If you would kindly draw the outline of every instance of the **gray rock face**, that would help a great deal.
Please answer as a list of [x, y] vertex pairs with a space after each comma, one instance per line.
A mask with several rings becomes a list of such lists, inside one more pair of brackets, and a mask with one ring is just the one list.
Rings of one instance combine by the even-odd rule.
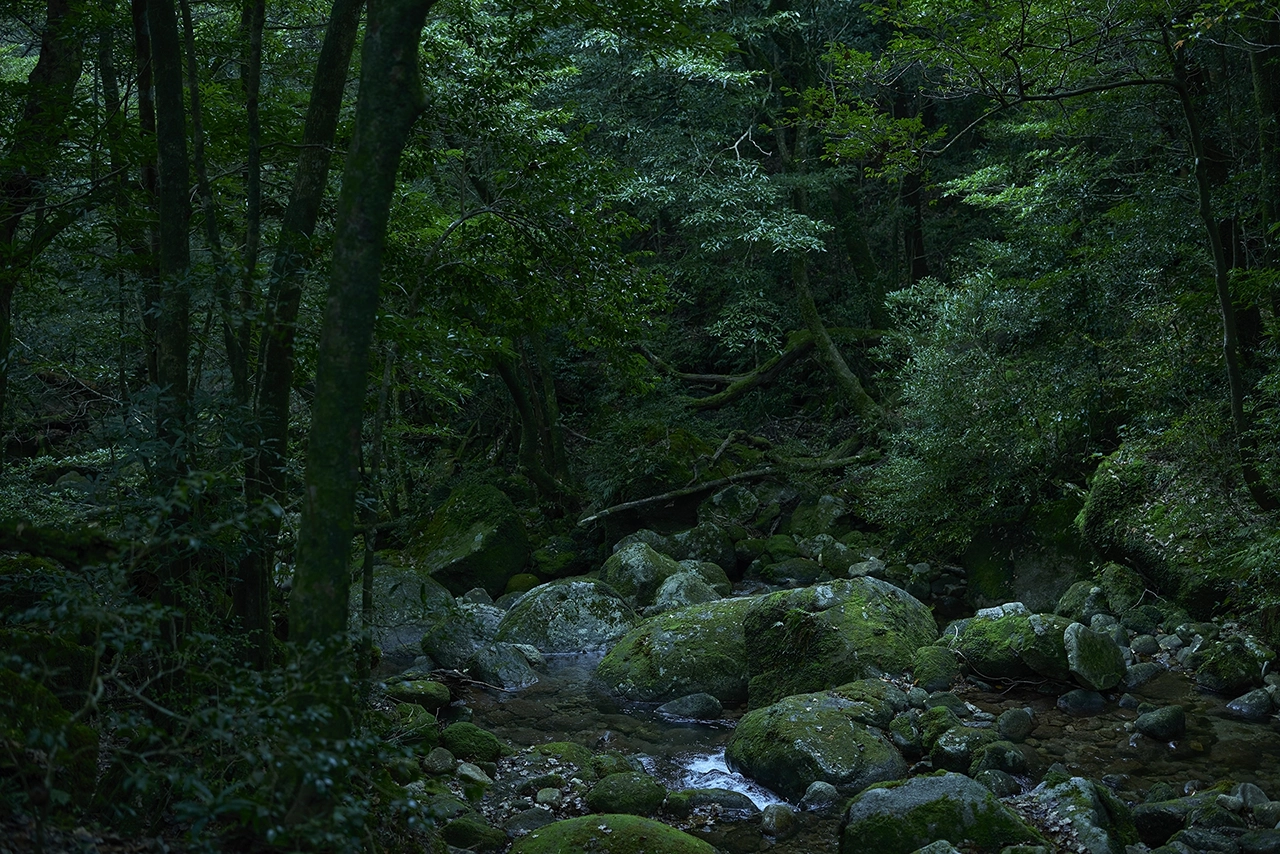
[[506, 691], [519, 691], [536, 684], [539, 680], [526, 655], [513, 644], [501, 642], [495, 642], [480, 648], [471, 657], [467, 664], [467, 669], [473, 677], [485, 683], [499, 687]]
[[1063, 783], [1038, 791], [1036, 796], [1039, 802], [1070, 825], [1078, 844], [1078, 849], [1091, 854], [1124, 854], [1126, 848], [1117, 828], [1131, 817], [1125, 804], [1103, 787], [1083, 778], [1075, 777]]
[[1097, 691], [1107, 690], [1119, 684], [1125, 675], [1125, 664], [1122, 652], [1113, 638], [1093, 631], [1080, 623], [1073, 623], [1065, 629], [1063, 640], [1066, 648], [1068, 664], [1072, 675], [1083, 687]]
[[[436, 580], [409, 568], [379, 564], [374, 568], [374, 608], [371, 621], [373, 643], [382, 650], [384, 658], [402, 658], [410, 660], [420, 653], [420, 642], [424, 634], [437, 624], [456, 617], [456, 605], [453, 595]], [[359, 626], [361, 622], [361, 582], [357, 581], [351, 588], [349, 599], [351, 626]]]
[[701, 575], [695, 572], [681, 571], [667, 578], [657, 590], [651, 610], [664, 611], [717, 600], [721, 597], [720, 593], [711, 587]]
[[462, 668], [476, 651], [493, 640], [504, 612], [492, 605], [462, 603], [440, 617], [421, 638], [421, 650], [445, 668]]
[[672, 700], [656, 708], [658, 712], [671, 717], [695, 720], [717, 720], [723, 715], [723, 706], [717, 698], [707, 693], [696, 693]]
[[569, 578], [541, 585], [530, 591], [502, 617], [495, 638], [504, 642], [530, 644], [545, 653], [569, 653], [605, 648], [611, 645], [637, 624], [639, 618], [627, 602], [608, 585], [591, 579]]
[[936, 776], [916, 777], [899, 784], [870, 788], [855, 798], [848, 808], [840, 839], [840, 854], [871, 852], [878, 854], [907, 854], [936, 841], [971, 844], [983, 850], [996, 851], [1007, 845], [1041, 841], [1036, 833], [982, 785], [960, 774], [946, 773]]
[[411, 547], [421, 567], [453, 593], [459, 595], [476, 586], [482, 586], [493, 597], [503, 594], [507, 580], [525, 567], [530, 557], [530, 545], [521, 519], [510, 500], [492, 485], [456, 488]]
[[1227, 710], [1234, 715], [1245, 720], [1256, 721], [1261, 721], [1270, 717], [1273, 709], [1271, 698], [1265, 689], [1254, 689], [1231, 701], [1227, 705]]
[[846, 795], [854, 794], [872, 783], [900, 778], [906, 774], [907, 766], [902, 757], [880, 733], [860, 722], [865, 709], [864, 704], [827, 693], [790, 696], [771, 706], [750, 712], [741, 719], [726, 749], [726, 759], [729, 765], [788, 799], [800, 800], [812, 782], [819, 780], [829, 783]]
[[675, 557], [679, 560], [694, 560], [714, 563], [724, 568], [733, 568], [736, 564], [736, 557], [733, 543], [727, 532], [717, 524], [703, 522], [691, 529], [674, 534], [671, 538]]
[[658, 590], [666, 579], [682, 571], [677, 560], [657, 552], [645, 542], [635, 542], [620, 549], [608, 558], [601, 569], [600, 579], [634, 605], [651, 605]]

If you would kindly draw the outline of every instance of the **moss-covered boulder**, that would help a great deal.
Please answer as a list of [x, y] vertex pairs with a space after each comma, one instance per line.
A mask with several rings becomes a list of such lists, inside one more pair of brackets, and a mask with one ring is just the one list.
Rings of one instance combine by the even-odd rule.
[[829, 534], [838, 537], [850, 530], [850, 512], [847, 502], [841, 497], [828, 494], [802, 499], [785, 524], [785, 532], [800, 540], [822, 534]]
[[732, 582], [726, 572], [719, 564], [707, 561], [693, 560], [681, 560], [680, 564], [684, 571], [693, 572], [697, 574], [722, 597], [732, 594]]
[[608, 647], [636, 625], [639, 618], [624, 598], [608, 584], [593, 579], [571, 578], [540, 585], [527, 593], [502, 618], [495, 637], [498, 641], [531, 645], [546, 653], [565, 653], [589, 651]]
[[508, 841], [506, 833], [489, 825], [478, 813], [468, 812], [446, 823], [441, 834], [446, 843], [455, 848], [484, 852], [498, 851], [505, 847]]
[[707, 498], [698, 506], [698, 519], [700, 523], [708, 522], [727, 529], [732, 526], [750, 527], [759, 511], [760, 502], [757, 496], [745, 486], [733, 484]]
[[591, 852], [595, 854], [716, 854], [716, 850], [708, 843], [654, 820], [630, 815], [606, 815], [585, 816], [560, 821], [535, 830], [515, 842], [511, 849], [511, 854], [566, 854], [570, 852]]
[[591, 788], [586, 797], [587, 806], [594, 812], [638, 815], [645, 816], [655, 814], [663, 804], [667, 793], [665, 787], [650, 775], [641, 772], [629, 771], [605, 776]]
[[53, 693], [68, 711], [74, 711], [84, 706], [94, 670], [95, 656], [93, 650], [77, 645], [62, 637], [13, 629], [0, 629], [0, 665], [31, 675]]
[[[376, 562], [374, 566], [373, 585], [373, 610], [370, 616], [373, 643], [382, 651], [384, 657], [402, 658], [406, 664], [421, 653], [420, 641], [432, 628], [457, 618], [457, 606], [453, 595], [437, 581], [405, 565]], [[362, 581], [356, 580], [349, 591], [350, 625], [354, 630], [362, 625]]]
[[469, 722], [457, 722], [446, 727], [441, 734], [440, 743], [458, 758], [471, 761], [494, 762], [503, 755], [503, 746], [493, 734]]
[[429, 624], [420, 641], [420, 650], [442, 666], [456, 669], [464, 667], [475, 652], [493, 641], [505, 612], [495, 606], [462, 601], [438, 612]]
[[1196, 684], [1206, 690], [1229, 695], [1237, 695], [1260, 683], [1264, 665], [1268, 659], [1260, 657], [1239, 638], [1232, 637], [1209, 647], [1203, 661], [1199, 664], [1195, 678]]
[[869, 706], [860, 700], [848, 699], [833, 692], [789, 696], [772, 705], [748, 713], [740, 721], [726, 748], [726, 761], [732, 767], [791, 801], [799, 802], [812, 782], [823, 781], [834, 786], [847, 797], [876, 782], [896, 779], [908, 773], [905, 760], [881, 733], [863, 723]]
[[946, 647], [936, 646], [924, 646], [918, 650], [912, 666], [912, 674], [916, 683], [926, 691], [931, 692], [947, 690], [960, 674], [960, 666], [958, 657], [954, 651]]
[[960, 774], [943, 773], [869, 788], [853, 800], [846, 811], [840, 837], [840, 854], [858, 854], [867, 850], [879, 854], [907, 854], [939, 840], [945, 840], [981, 852], [999, 852], [1004, 846], [1022, 843], [1045, 843], [1039, 835], [982, 785]]
[[1021, 601], [1034, 611], [1051, 611], [1067, 588], [1085, 575], [1092, 553], [1081, 537], [1073, 522], [1082, 505], [1078, 499], [1069, 498], [1038, 505], [1030, 509], [1025, 519], [1014, 525], [997, 526], [977, 532], [960, 561], [966, 571], [968, 598], [973, 607], [981, 608], [1011, 601]]
[[608, 584], [631, 603], [638, 605], [652, 605], [658, 589], [666, 579], [680, 572], [682, 568], [676, 560], [655, 550], [645, 542], [635, 542], [617, 551], [606, 560], [600, 571], [600, 580]]
[[1107, 601], [1105, 591], [1092, 580], [1082, 580], [1071, 585], [1061, 596], [1055, 609], [1055, 613], [1072, 621], [1088, 624], [1095, 615], [1110, 612], [1110, 606]]
[[1106, 787], [1080, 777], [1075, 777], [1036, 790], [1035, 797], [1046, 813], [1052, 817], [1058, 825], [1066, 825], [1077, 842], [1077, 849], [1092, 854], [1124, 854], [1128, 846], [1140, 842], [1133, 815], [1129, 807]]
[[711, 522], [701, 522], [694, 528], [674, 534], [671, 538], [675, 551], [674, 556], [679, 560], [696, 560], [714, 563], [727, 570], [736, 567], [735, 547], [731, 538], [725, 529]]
[[530, 544], [522, 521], [511, 501], [493, 485], [459, 487], [453, 491], [412, 544], [411, 551], [420, 569], [428, 573], [456, 596], [478, 586], [485, 588], [493, 598], [502, 595], [509, 579], [524, 570], [530, 558]]
[[980, 751], [998, 739], [997, 733], [989, 728], [980, 728], [961, 725], [948, 728], [935, 739], [929, 751], [930, 760], [935, 768], [964, 773], [970, 769], [974, 758]]
[[387, 691], [388, 698], [396, 702], [416, 704], [433, 711], [447, 705], [450, 701], [450, 691], [444, 684], [427, 679], [411, 679], [388, 684]]
[[723, 702], [739, 702], [746, 698], [748, 675], [743, 620], [754, 599], [740, 598], [720, 600], [664, 613], [643, 622], [618, 641], [597, 667], [597, 675], [611, 688], [629, 699], [648, 701], [665, 701], [696, 693], [711, 694]]
[[658, 589], [651, 610], [671, 610], [721, 599], [721, 594], [711, 587], [699, 573], [690, 571], [683, 571], [667, 578]]
[[439, 728], [436, 716], [421, 706], [413, 703], [396, 703], [389, 723], [390, 729], [389, 734], [392, 740], [413, 745], [421, 752], [431, 751], [439, 742]]
[[955, 623], [943, 634], [949, 644], [976, 674], [988, 678], [1019, 678], [1037, 674], [1060, 680], [1070, 678], [1063, 633], [1070, 622], [1054, 615], [1012, 612], [997, 616], [979, 616]]
[[1080, 685], [1091, 690], [1104, 691], [1118, 685], [1125, 675], [1125, 664], [1122, 651], [1112, 637], [1094, 631], [1079, 623], [1071, 623], [1064, 632], [1064, 640], [1071, 674]]
[[42, 685], [11, 670], [0, 667], [0, 777], [31, 781], [43, 779], [52, 763], [54, 788], [70, 796], [74, 803], [84, 806], [92, 796], [98, 771], [99, 735], [95, 729], [73, 721], [53, 693]]
[[749, 702], [754, 708], [788, 695], [819, 690], [885, 672], [898, 674], [909, 670], [917, 649], [936, 640], [937, 630], [930, 610], [906, 592], [878, 579], [866, 577], [838, 580], [801, 589], [781, 591], [758, 598], [745, 613], [744, 626], [747, 660], [750, 671]]
[[[501, 642], [495, 642], [479, 648], [468, 660], [465, 668], [475, 679], [510, 692], [519, 691], [536, 684], [539, 680], [528, 655], [520, 648], [528, 646]], [[540, 654], [535, 657], [545, 663]]]

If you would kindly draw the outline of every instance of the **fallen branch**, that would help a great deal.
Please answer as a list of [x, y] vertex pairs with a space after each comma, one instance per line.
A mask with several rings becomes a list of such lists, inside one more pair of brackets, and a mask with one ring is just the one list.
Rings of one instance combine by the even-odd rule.
[[577, 526], [585, 526], [616, 513], [640, 507], [663, 502], [723, 487], [734, 483], [760, 479], [779, 474], [802, 471], [815, 471], [848, 466], [863, 463], [861, 459], [854, 456], [833, 460], [794, 461], [727, 476], [715, 480], [673, 490], [646, 498], [615, 505], [578, 520]]

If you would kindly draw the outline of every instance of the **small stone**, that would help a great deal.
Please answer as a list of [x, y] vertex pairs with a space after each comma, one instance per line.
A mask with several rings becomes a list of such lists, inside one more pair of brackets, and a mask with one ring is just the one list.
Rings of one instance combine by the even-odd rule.
[[492, 605], [493, 601], [492, 596], [483, 588], [477, 587], [469, 590], [457, 599], [460, 602], [465, 602], [483, 605]]
[[836, 805], [839, 800], [839, 793], [835, 786], [825, 781], [816, 781], [808, 786], [800, 804], [802, 809], [810, 811], [822, 812]]
[[1272, 714], [1272, 701], [1270, 695], [1263, 689], [1254, 689], [1231, 701], [1227, 705], [1227, 710], [1237, 717], [1251, 721], [1263, 721]]
[[1158, 640], [1158, 645], [1160, 649], [1171, 652], [1176, 652], [1186, 645], [1184, 640], [1176, 634], [1171, 634], [1162, 636]]
[[1058, 698], [1057, 707], [1065, 713], [1074, 717], [1091, 717], [1102, 713], [1105, 707], [1105, 700], [1099, 692], [1082, 689], [1071, 690]]
[[767, 835], [779, 839], [785, 839], [795, 834], [798, 829], [798, 825], [795, 810], [787, 804], [776, 803], [767, 805], [761, 813], [761, 829]]
[[456, 758], [447, 748], [437, 747], [430, 751], [422, 761], [422, 768], [427, 774], [436, 775], [451, 773], [455, 770], [457, 762]]
[[1133, 710], [1138, 708], [1142, 702], [1136, 697], [1129, 693], [1123, 693], [1119, 700], [1118, 704], [1121, 708]]
[[1135, 720], [1134, 725], [1138, 731], [1150, 737], [1160, 741], [1171, 741], [1180, 737], [1185, 733], [1186, 726], [1185, 711], [1181, 705], [1173, 705], [1142, 714]]
[[907, 701], [912, 708], [919, 709], [925, 709], [928, 697], [928, 692], [919, 686], [912, 686], [906, 693]]
[[1166, 668], [1158, 662], [1152, 661], [1135, 664], [1127, 667], [1121, 684], [1124, 689], [1131, 691], [1136, 690], [1157, 676], [1165, 672]]
[[538, 790], [535, 796], [535, 801], [537, 804], [553, 808], [557, 808], [561, 806], [563, 802], [563, 794], [559, 788], [543, 788]]
[[1154, 636], [1147, 634], [1143, 634], [1135, 636], [1130, 642], [1130, 647], [1134, 653], [1145, 655], [1155, 655], [1161, 650], [1158, 642]]
[[997, 729], [1001, 738], [1011, 742], [1019, 743], [1026, 739], [1034, 727], [1032, 716], [1027, 709], [1010, 709], [1001, 713], [997, 720]]
[[492, 785], [493, 781], [481, 768], [474, 764], [469, 762], [460, 762], [455, 771], [456, 777], [465, 783], [472, 783], [484, 786]]

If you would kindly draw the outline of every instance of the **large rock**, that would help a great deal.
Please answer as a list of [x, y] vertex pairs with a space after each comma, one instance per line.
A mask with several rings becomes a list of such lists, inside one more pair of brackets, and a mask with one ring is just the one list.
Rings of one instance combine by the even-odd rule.
[[1125, 675], [1125, 663], [1121, 649], [1111, 637], [1093, 631], [1080, 623], [1073, 623], [1065, 629], [1064, 640], [1071, 674], [1082, 687], [1097, 691], [1107, 690], [1119, 684]]
[[1063, 681], [1070, 676], [1064, 641], [1064, 632], [1069, 623], [1063, 618], [1045, 614], [1027, 614], [1012, 610], [1000, 616], [979, 616], [952, 624], [944, 635], [950, 645], [968, 664], [975, 673], [985, 678], [1019, 678], [1036, 674]]
[[967, 573], [967, 592], [970, 603], [979, 608], [1010, 601], [1021, 601], [1034, 611], [1041, 612], [1053, 610], [1059, 598], [1073, 582], [1081, 578], [1089, 565], [1092, 552], [1084, 543], [1074, 525], [1074, 520], [1082, 504], [1076, 499], [1070, 498], [1039, 505], [1031, 509], [1026, 518], [1015, 525], [994, 527], [977, 533], [960, 561]]
[[701, 604], [722, 598], [720, 593], [710, 586], [700, 573], [690, 571], [683, 571], [667, 578], [658, 589], [655, 595], [652, 610], [671, 610], [696, 604]]
[[758, 598], [745, 615], [744, 626], [747, 660], [750, 671], [750, 705], [759, 707], [787, 695], [823, 689], [884, 672], [901, 673], [910, 669], [917, 649], [937, 639], [936, 625], [928, 608], [902, 590], [878, 579], [864, 577], [838, 580], [801, 589], [781, 591]]
[[1022, 843], [1044, 843], [1037, 833], [982, 785], [960, 774], [944, 773], [939, 775], [913, 778], [902, 783], [870, 788], [854, 799], [846, 812], [840, 838], [840, 854], [857, 854], [865, 851], [877, 854], [907, 854], [939, 840], [965, 844], [982, 851], [999, 851], [1004, 846]]
[[461, 603], [440, 612], [435, 620], [423, 635], [420, 643], [422, 651], [444, 667], [453, 668], [463, 668], [476, 652], [493, 641], [504, 612], [495, 606], [476, 603]]
[[877, 782], [896, 779], [908, 773], [905, 760], [882, 734], [863, 723], [868, 711], [868, 704], [831, 693], [791, 695], [773, 705], [747, 713], [740, 721], [726, 748], [727, 764], [791, 801], [799, 801], [813, 782], [822, 781], [834, 786], [847, 797]]
[[795, 509], [786, 525], [786, 533], [790, 533], [797, 539], [803, 539], [822, 534], [829, 534], [837, 537], [849, 530], [848, 519], [849, 509], [846, 501], [840, 497], [827, 494], [803, 500]]
[[510, 854], [565, 854], [569, 852], [597, 852], [603, 854], [716, 854], [716, 850], [710, 844], [654, 820], [634, 816], [605, 814], [584, 816], [561, 821], [536, 829], [514, 843]]
[[1036, 790], [1035, 797], [1046, 811], [1060, 822], [1068, 825], [1076, 842], [1076, 850], [1085, 854], [1124, 854], [1127, 847], [1139, 841], [1133, 815], [1127, 806], [1107, 788], [1084, 778], [1075, 777], [1058, 784]]
[[600, 663], [597, 674], [608, 686], [631, 700], [664, 701], [695, 693], [708, 693], [725, 702], [740, 702], [747, 697], [747, 655], [743, 631], [744, 616], [754, 600], [749, 598], [720, 600], [671, 611], [649, 619], [634, 628], [619, 641]]
[[607, 648], [635, 626], [639, 618], [627, 602], [607, 584], [591, 579], [571, 578], [540, 585], [527, 593], [503, 616], [496, 634], [496, 639], [503, 642], [529, 644], [546, 653], [571, 653]]
[[520, 691], [535, 684], [540, 680], [528, 658], [518, 647], [510, 643], [496, 642], [481, 647], [469, 659], [466, 668], [473, 678], [506, 691]]
[[734, 545], [728, 533], [718, 525], [708, 522], [703, 522], [691, 529], [674, 534], [671, 538], [675, 552], [674, 556], [679, 560], [694, 560], [712, 562], [727, 570], [735, 568], [736, 558]]
[[618, 550], [605, 561], [599, 577], [630, 602], [637, 605], [651, 605], [658, 590], [666, 579], [682, 571], [680, 564], [674, 559], [655, 550], [645, 542], [635, 542]]
[[437, 511], [410, 549], [421, 567], [456, 596], [476, 586], [484, 587], [494, 598], [502, 595], [509, 579], [524, 569], [530, 558], [530, 546], [524, 526], [513, 504], [502, 492], [490, 485], [458, 487]]
[[[419, 644], [423, 636], [435, 626], [452, 619], [457, 619], [458, 613], [453, 595], [437, 581], [410, 568], [383, 564], [375, 564], [373, 579], [373, 608], [370, 624], [373, 642], [382, 652], [384, 658], [402, 658], [407, 663], [420, 654]], [[349, 592], [351, 628], [362, 626], [362, 597], [361, 582], [357, 581]]]
[[750, 526], [759, 510], [760, 504], [758, 497], [745, 486], [733, 484], [718, 492], [702, 502], [697, 509], [699, 522], [709, 522], [722, 527], [737, 526]]

